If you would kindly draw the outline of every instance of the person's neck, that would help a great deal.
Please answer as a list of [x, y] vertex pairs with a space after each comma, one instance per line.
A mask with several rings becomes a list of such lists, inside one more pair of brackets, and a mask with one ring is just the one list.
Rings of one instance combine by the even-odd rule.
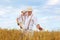
[[29, 15], [28, 16], [28, 17], [32, 15], [31, 14]]
[[25, 14], [22, 15], [25, 16]]
[[32, 15], [31, 13], [29, 16], [28, 14], [28, 17]]

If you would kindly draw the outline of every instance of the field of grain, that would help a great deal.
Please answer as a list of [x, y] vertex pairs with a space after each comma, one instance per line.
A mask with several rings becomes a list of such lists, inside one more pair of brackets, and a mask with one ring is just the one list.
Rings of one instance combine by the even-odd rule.
[[43, 32], [43, 31], [31, 33], [22, 33], [22, 31], [13, 29], [11, 30], [4, 29], [0, 29], [0, 40], [60, 40], [60, 32], [59, 31], [53, 32], [55, 31], [50, 32], [46, 31]]

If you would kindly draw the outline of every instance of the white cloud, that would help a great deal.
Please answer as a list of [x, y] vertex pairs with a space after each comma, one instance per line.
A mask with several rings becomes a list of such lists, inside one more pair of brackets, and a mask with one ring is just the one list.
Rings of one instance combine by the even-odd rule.
[[10, 10], [7, 9], [3, 7], [0, 7], [0, 15], [3, 15], [10, 11]]
[[47, 24], [49, 22], [53, 22], [53, 20], [56, 21], [60, 21], [60, 18], [59, 20], [60, 16], [44, 16], [46, 17], [42, 17], [38, 20], [40, 20], [40, 24], [41, 23]]
[[54, 12], [55, 14], [59, 14], [60, 16], [60, 9], [56, 9]]
[[2, 15], [6, 13], [4, 11], [0, 11], [0, 15]]
[[43, 23], [43, 21], [51, 20], [60, 20], [59, 17], [60, 19], [60, 16], [47, 16], [40, 19]]
[[15, 13], [19, 11], [19, 9], [17, 8], [15, 8], [11, 6], [4, 6], [6, 7], [2, 6], [0, 8], [0, 15], [10, 14], [13, 13], [13, 15], [15, 11]]
[[55, 5], [59, 4], [59, 2], [60, 0], [48, 0], [45, 4], [43, 8], [46, 8], [51, 7]]
[[47, 5], [55, 5], [60, 2], [59, 1], [59, 0], [49, 0], [47, 3]]

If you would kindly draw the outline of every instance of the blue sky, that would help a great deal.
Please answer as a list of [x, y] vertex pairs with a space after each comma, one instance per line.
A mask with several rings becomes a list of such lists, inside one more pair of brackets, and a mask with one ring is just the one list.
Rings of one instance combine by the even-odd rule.
[[60, 30], [60, 0], [0, 0], [0, 28], [4, 28], [13, 29], [19, 29], [19, 28], [16, 23], [16, 19], [18, 16], [21, 10], [25, 9], [30, 6], [33, 8], [33, 13], [36, 17], [37, 15], [38, 22], [43, 28], [48, 30], [52, 30], [57, 31], [55, 30]]

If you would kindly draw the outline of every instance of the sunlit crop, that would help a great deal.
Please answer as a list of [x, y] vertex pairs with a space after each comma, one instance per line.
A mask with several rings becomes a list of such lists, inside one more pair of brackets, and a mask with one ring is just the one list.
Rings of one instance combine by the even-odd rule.
[[0, 40], [60, 40], [60, 32], [59, 31], [53, 32], [55, 31], [50, 32], [46, 31], [35, 32], [31, 33], [31, 32], [26, 33], [25, 31], [25, 33], [20, 30], [16, 30], [12, 29], [13, 30], [4, 29], [0, 29]]

